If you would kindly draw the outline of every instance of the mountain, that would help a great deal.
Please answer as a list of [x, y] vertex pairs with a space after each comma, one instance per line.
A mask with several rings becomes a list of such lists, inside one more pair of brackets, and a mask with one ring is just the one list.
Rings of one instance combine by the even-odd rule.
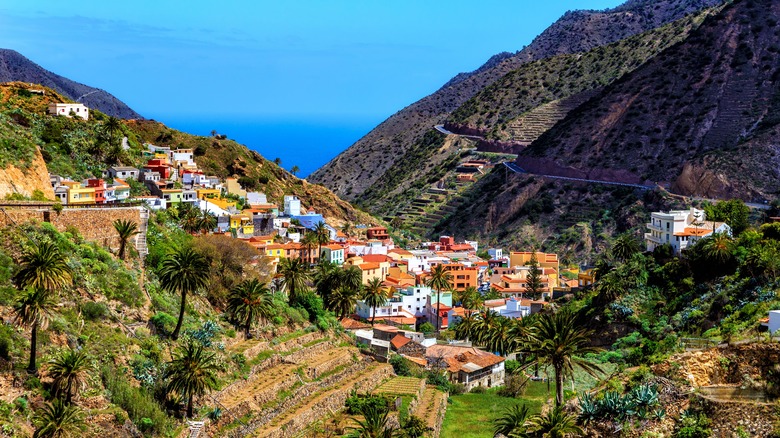
[[103, 90], [87, 86], [51, 72], [36, 64], [16, 51], [8, 49], [0, 49], [0, 82], [8, 82], [17, 81], [43, 85], [56, 91], [71, 100], [80, 102], [91, 108], [97, 109], [105, 114], [125, 119], [139, 119], [143, 117], [113, 95]]
[[[535, 39], [530, 45], [513, 55], [501, 54], [494, 56], [482, 67], [471, 73], [458, 75], [437, 91], [393, 115], [348, 149], [307, 178], [312, 181], [322, 183], [341, 196], [351, 200], [363, 201], [362, 194], [378, 181], [389, 176], [387, 172], [423, 139], [424, 135], [436, 124], [444, 123], [451, 112], [455, 110], [481, 90], [525, 63], [565, 53], [580, 53], [652, 29], [706, 7], [718, 4], [721, 0], [636, 0], [607, 11], [579, 11], [567, 13]], [[369, 201], [366, 206], [374, 208]]]
[[718, 14], [709, 18], [684, 41], [664, 51], [639, 68], [616, 81], [592, 99], [575, 110], [521, 153], [518, 162], [531, 170], [592, 177], [597, 174], [629, 182], [638, 181], [666, 182], [677, 193], [719, 198], [738, 197], [745, 199], [772, 198], [780, 193], [778, 143], [780, 139], [780, 27], [780, 4], [770, 0], [740, 0], [728, 5]]

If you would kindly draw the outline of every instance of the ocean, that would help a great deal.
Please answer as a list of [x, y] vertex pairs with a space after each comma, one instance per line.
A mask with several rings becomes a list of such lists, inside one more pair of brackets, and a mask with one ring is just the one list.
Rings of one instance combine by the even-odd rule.
[[294, 120], [202, 120], [187, 118], [168, 118], [160, 121], [172, 128], [196, 135], [210, 136], [212, 129], [258, 152], [270, 161], [278, 157], [282, 161], [281, 166], [288, 170], [295, 166], [299, 167], [298, 177], [304, 178], [346, 149], [367, 133], [381, 121], [376, 119], [352, 120], [341, 119], [332, 121], [298, 119]]

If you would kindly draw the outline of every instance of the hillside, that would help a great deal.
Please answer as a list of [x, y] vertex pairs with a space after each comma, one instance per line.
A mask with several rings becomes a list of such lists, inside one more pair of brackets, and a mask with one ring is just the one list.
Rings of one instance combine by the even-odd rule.
[[395, 163], [417, 144], [432, 126], [444, 122], [450, 113], [487, 86], [524, 63], [560, 54], [583, 52], [654, 28], [706, 7], [718, 4], [720, 0], [660, 0], [656, 1], [633, 1], [615, 9], [604, 11], [581, 11], [567, 13], [526, 47], [514, 55], [500, 54], [490, 59], [486, 65], [469, 74], [460, 74], [437, 91], [393, 115], [348, 149], [308, 177], [310, 181], [322, 183], [344, 198], [350, 200], [361, 200], [363, 192], [382, 179]]
[[683, 42], [666, 50], [636, 70], [617, 81], [534, 142], [517, 160], [531, 170], [592, 175], [596, 172], [626, 179], [669, 182], [675, 192], [720, 198], [772, 199], [779, 190], [777, 169], [780, 162], [776, 149], [780, 108], [780, 62], [777, 54], [780, 49], [780, 4], [767, 0], [734, 1], [717, 15], [709, 18]]
[[14, 50], [6, 49], [0, 49], [0, 82], [6, 82], [17, 81], [43, 85], [56, 91], [70, 100], [82, 103], [91, 108], [95, 108], [108, 115], [126, 119], [139, 119], [143, 117], [133, 110], [124, 103], [108, 92], [79, 83], [49, 71], [38, 65]]
[[[113, 139], [103, 128], [108, 117], [98, 111], [93, 111], [89, 121], [45, 115], [48, 102], [68, 99], [49, 88], [43, 96], [28, 91], [42, 86], [15, 82], [0, 85], [0, 120], [3, 120], [0, 161], [0, 176], [11, 171], [9, 165], [29, 175], [2, 194], [19, 193], [28, 196], [38, 187], [27, 183], [39, 180], [48, 182], [48, 172], [77, 179], [99, 176], [108, 165], [119, 164], [139, 167], [145, 162], [141, 154], [144, 142], [164, 146], [194, 148], [196, 162], [205, 172], [222, 177], [233, 176], [239, 177], [246, 188], [265, 192], [271, 202], [282, 203], [284, 195], [294, 194], [300, 197], [304, 206], [320, 212], [335, 226], [345, 222], [360, 223], [374, 223], [375, 219], [353, 207], [322, 186], [311, 184], [297, 178], [259, 154], [232, 140], [213, 137], [195, 136], [171, 129], [158, 122], [147, 120], [129, 120], [121, 123], [121, 134], [128, 138], [129, 149], [122, 150], [118, 133]], [[42, 153], [47, 168], [35, 167], [35, 157]]]

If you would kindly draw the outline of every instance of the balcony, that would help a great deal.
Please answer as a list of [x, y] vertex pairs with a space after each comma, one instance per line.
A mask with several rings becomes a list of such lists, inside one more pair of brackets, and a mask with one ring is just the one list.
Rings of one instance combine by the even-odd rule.
[[644, 237], [646, 241], [650, 241], [660, 245], [663, 243], [660, 237], [653, 236], [652, 233], [646, 233], [645, 232]]
[[646, 223], [646, 227], [649, 229], [654, 231], [663, 232], [663, 231], [660, 226], [661, 225], [655, 225], [651, 223]]

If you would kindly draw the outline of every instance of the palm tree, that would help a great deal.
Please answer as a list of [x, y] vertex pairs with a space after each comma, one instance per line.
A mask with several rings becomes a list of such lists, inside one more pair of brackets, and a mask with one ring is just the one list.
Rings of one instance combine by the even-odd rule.
[[186, 301], [186, 293], [195, 292], [205, 287], [208, 283], [210, 275], [210, 261], [190, 247], [177, 248], [163, 259], [158, 275], [162, 287], [170, 292], [181, 294], [180, 312], [176, 327], [171, 336], [173, 340], [178, 339], [184, 316]]
[[218, 221], [215, 215], [207, 210], [203, 209], [201, 213], [199, 220], [200, 230], [205, 234], [212, 232], [217, 226]]
[[16, 324], [31, 328], [31, 350], [28, 371], [32, 374], [37, 373], [36, 361], [37, 333], [39, 328], [44, 329], [54, 311], [56, 303], [53, 297], [54, 291], [72, 282], [72, 272], [56, 245], [50, 242], [41, 242], [36, 244], [21, 257], [20, 269], [14, 277], [15, 285], [23, 292], [14, 309]]
[[525, 405], [516, 404], [506, 409], [502, 414], [502, 415], [494, 420], [494, 435], [502, 434], [509, 437], [512, 433], [520, 433], [528, 418], [529, 414], [529, 408]]
[[[537, 415], [533, 417], [528, 421], [529, 431], [521, 436], [526, 436], [544, 438], [562, 438], [582, 436], [583, 430], [576, 425], [576, 416], [565, 413], [560, 405], [558, 405], [544, 414]], [[514, 433], [509, 436], [514, 437]]]
[[53, 385], [55, 394], [58, 395], [63, 391], [65, 392], [65, 401], [70, 405], [73, 393], [78, 391], [85, 383], [88, 373], [92, 368], [89, 357], [84, 350], [67, 349], [62, 351], [55, 357], [48, 361], [48, 375], [53, 378]]
[[318, 239], [316, 235], [312, 232], [305, 234], [301, 240], [300, 245], [301, 243], [301, 249], [305, 250], [306, 256], [306, 260], [309, 264], [313, 263], [313, 258], [311, 253], [313, 249], [318, 243]]
[[572, 377], [575, 365], [593, 376], [602, 371], [600, 367], [579, 357], [587, 354], [601, 352], [599, 348], [588, 346], [592, 332], [578, 328], [574, 314], [568, 311], [563, 311], [553, 314], [539, 314], [536, 324], [530, 335], [528, 348], [535, 357], [531, 364], [548, 365], [552, 366], [555, 374], [556, 394], [556, 405], [560, 406], [563, 402], [563, 383], [564, 377]]
[[356, 432], [348, 436], [358, 438], [391, 438], [396, 434], [396, 429], [387, 425], [389, 413], [387, 407], [380, 407], [374, 404], [368, 404], [362, 410], [363, 418], [353, 417], [353, 421], [358, 425], [350, 428]]
[[56, 308], [57, 304], [53, 297], [51, 292], [45, 289], [37, 288], [34, 288], [25, 290], [14, 308], [15, 319], [15, 323], [21, 326], [31, 328], [31, 343], [29, 364], [27, 370], [29, 374], [37, 374], [36, 357], [38, 329], [45, 329]]
[[640, 252], [640, 245], [638, 240], [634, 238], [634, 236], [629, 233], [625, 233], [618, 236], [615, 240], [612, 247], [612, 253], [619, 261], [625, 261], [631, 258], [636, 253]]
[[352, 233], [352, 226], [351, 224], [347, 222], [341, 228], [341, 230], [347, 238], [351, 237]]
[[318, 260], [322, 255], [321, 248], [323, 244], [328, 244], [330, 241], [330, 232], [325, 223], [321, 221], [314, 226], [313, 233], [315, 234], [318, 247]]
[[300, 170], [300, 169], [297, 165], [293, 165], [291, 169], [290, 168], [290, 172], [294, 177]]
[[41, 289], [48, 291], [53, 291], [71, 283], [72, 281], [72, 272], [58, 248], [54, 243], [48, 242], [35, 243], [36, 244], [22, 256], [19, 270], [16, 274], [14, 278], [15, 283], [20, 290], [28, 288]]
[[202, 229], [202, 223], [200, 215], [192, 209], [184, 209], [180, 214], [180, 219], [179, 224], [184, 231], [191, 234], [195, 234]]
[[306, 265], [300, 258], [288, 259], [283, 257], [278, 266], [278, 271], [283, 277], [282, 285], [287, 290], [288, 296], [288, 300], [292, 302], [297, 298], [297, 293], [303, 291], [310, 276]]
[[598, 301], [604, 304], [610, 303], [620, 297], [625, 290], [620, 277], [617, 273], [617, 271], [612, 271], [600, 278], [596, 283], [596, 289], [598, 293]]
[[356, 290], [342, 285], [332, 292], [330, 296], [330, 305], [329, 310], [333, 311], [337, 318], [341, 320], [350, 315], [354, 312], [357, 295]]
[[118, 257], [124, 260], [125, 250], [129, 238], [139, 233], [138, 228], [138, 223], [128, 220], [117, 219], [112, 223], [119, 236], [120, 245], [118, 253]]
[[715, 233], [702, 241], [702, 247], [703, 253], [707, 261], [721, 265], [728, 261], [732, 258], [733, 246], [733, 241], [726, 233]]
[[483, 302], [482, 298], [479, 292], [476, 288], [472, 286], [468, 286], [462, 291], [455, 291], [453, 294], [454, 297], [458, 297], [454, 300], [460, 303], [464, 308], [469, 309], [477, 309], [481, 307]]
[[81, 435], [81, 427], [83, 420], [82, 411], [76, 406], [64, 403], [62, 400], [56, 399], [52, 403], [47, 403], [34, 414], [33, 422], [37, 428], [32, 438], [64, 438], [73, 437]]
[[251, 324], [259, 319], [267, 320], [274, 316], [275, 307], [273, 301], [273, 297], [268, 287], [255, 279], [250, 280], [246, 280], [233, 288], [228, 298], [227, 305], [227, 311], [232, 317], [236, 321], [244, 327], [246, 339], [250, 339]]
[[452, 288], [452, 274], [444, 268], [444, 267], [441, 263], [433, 268], [427, 282], [427, 286], [433, 288], [437, 293], [436, 328], [437, 333], [441, 329], [440, 318], [440, 294], [442, 290], [448, 290]]
[[193, 411], [193, 397], [203, 395], [207, 389], [214, 389], [217, 385], [217, 374], [218, 368], [215, 353], [206, 351], [200, 343], [189, 341], [176, 350], [171, 361], [169, 361], [166, 376], [168, 380], [168, 389], [175, 392], [187, 400], [187, 417], [192, 419]]
[[114, 116], [109, 116], [107, 120], [104, 122], [103, 127], [104, 132], [108, 135], [110, 144], [113, 145], [115, 141], [115, 137], [117, 133], [121, 133], [122, 123], [120, 119]]
[[376, 308], [386, 305], [387, 301], [387, 297], [383, 288], [382, 281], [378, 278], [372, 278], [363, 289], [363, 299], [366, 305], [370, 306], [372, 309], [372, 316], [371, 323], [373, 326], [376, 315]]
[[278, 158], [275, 158], [273, 162], [278, 166], [281, 166], [282, 162], [281, 158], [277, 157]]

